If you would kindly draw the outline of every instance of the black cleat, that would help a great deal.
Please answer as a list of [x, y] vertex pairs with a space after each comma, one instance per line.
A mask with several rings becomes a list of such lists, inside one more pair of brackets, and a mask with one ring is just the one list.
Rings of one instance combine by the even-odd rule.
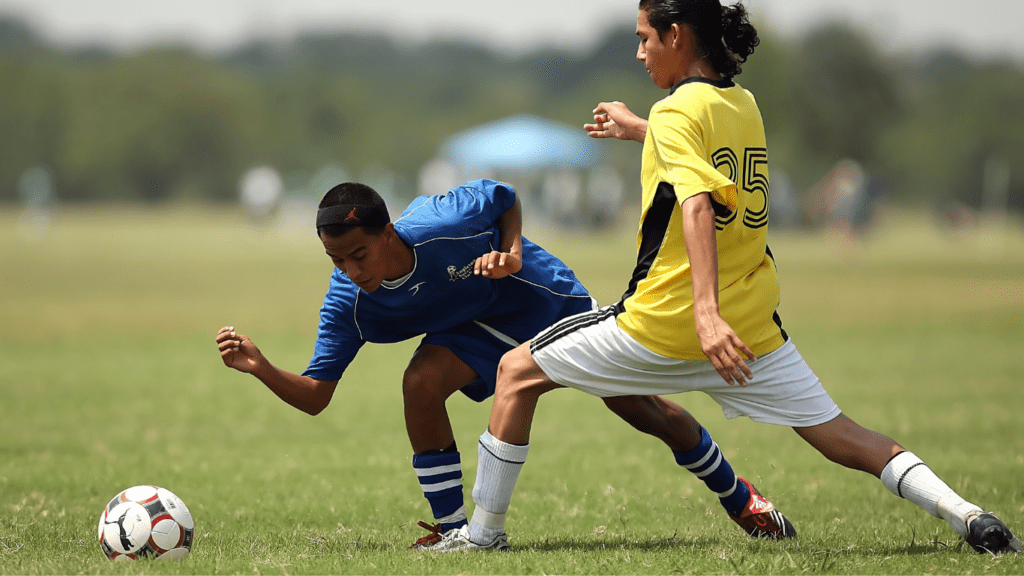
[[1004, 523], [991, 513], [979, 513], [968, 520], [968, 533], [965, 539], [972, 548], [979, 553], [986, 553], [997, 554], [1005, 552], [1013, 552], [1018, 553], [1022, 552], [1022, 543], [1007, 527]]

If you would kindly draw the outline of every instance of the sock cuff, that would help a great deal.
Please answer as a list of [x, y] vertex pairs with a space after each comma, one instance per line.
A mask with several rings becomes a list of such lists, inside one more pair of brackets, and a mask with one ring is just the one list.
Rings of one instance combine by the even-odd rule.
[[672, 451], [677, 464], [689, 468], [698, 466], [711, 456], [714, 451], [715, 443], [706, 429], [701, 426], [701, 438], [697, 446], [687, 451]]
[[443, 466], [455, 466], [461, 463], [461, 454], [457, 451], [438, 453], [424, 453], [414, 454], [412, 460], [413, 467], [417, 469], [425, 469]]
[[487, 429], [481, 436], [479, 442], [480, 446], [496, 458], [504, 462], [515, 464], [523, 464], [526, 460], [529, 448], [529, 444], [523, 445], [510, 444], [502, 441], [493, 436]]
[[880, 479], [885, 486], [894, 494], [902, 498], [904, 497], [902, 490], [902, 484], [908, 473], [914, 468], [926, 465], [921, 459], [911, 452], [904, 451], [891, 458], [882, 471]]

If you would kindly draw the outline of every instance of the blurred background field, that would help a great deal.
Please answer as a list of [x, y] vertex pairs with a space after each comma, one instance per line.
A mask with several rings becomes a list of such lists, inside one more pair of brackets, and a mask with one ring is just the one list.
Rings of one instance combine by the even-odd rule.
[[[582, 42], [566, 46], [564, 37], [539, 40], [525, 50], [479, 40], [479, 28], [461, 35], [442, 28], [413, 43], [388, 28], [329, 25], [296, 29], [284, 39], [258, 32], [212, 51], [184, 32], [176, 41], [153, 40], [125, 51], [112, 36], [77, 44], [27, 16], [2, 8], [24, 0], [3, 0], [0, 9], [0, 175], [0, 203], [45, 208], [58, 202], [237, 203], [246, 177], [254, 168], [271, 174], [251, 194], [261, 209], [319, 199], [326, 187], [342, 178], [367, 182], [400, 205], [419, 193], [438, 193], [465, 179], [491, 175], [513, 182], [558, 223], [577, 215], [578, 224], [602, 224], [604, 211], [633, 197], [640, 155], [635, 143], [589, 141], [580, 129], [600, 101], [620, 100], [643, 117], [664, 93], [652, 85], [642, 65], [636, 61], [635, 8], [619, 8]], [[980, 30], [990, 43], [985, 51], [970, 51], [949, 33], [912, 45], [898, 29], [851, 20], [821, 20], [784, 32], [768, 18], [774, 5], [762, 1], [749, 6], [762, 41], [736, 80], [755, 94], [764, 116], [771, 158], [773, 225], [817, 225], [837, 217], [868, 226], [874, 201], [929, 207], [955, 226], [973, 220], [980, 211], [1024, 210], [1024, 118], [1010, 111], [1024, 109], [1024, 48], [995, 40], [1000, 18], [985, 18]], [[565, 34], [579, 35], [580, 21], [587, 4], [565, 5]], [[963, 34], [977, 33], [979, 26], [965, 15], [954, 26]], [[910, 17], [916, 27], [943, 11], [922, 9]], [[1020, 6], [998, 4], [998, 12], [1011, 22]], [[465, 138], [482, 129], [490, 138], [467, 147]], [[450, 16], [458, 22], [477, 13], [458, 10]], [[994, 8], [984, 1], [972, 7], [978, 14]], [[37, 0], [41, 11], [55, 0]], [[489, 26], [495, 35], [515, 32]], [[482, 16], [495, 8], [481, 5]]]
[[[404, 554], [400, 549], [419, 536], [415, 521], [430, 518], [409, 465], [410, 452], [402, 423], [400, 377], [414, 343], [367, 347], [345, 377], [330, 408], [314, 419], [286, 406], [256, 381], [222, 367], [212, 337], [227, 323], [250, 335], [277, 365], [301, 371], [309, 357], [330, 263], [310, 231], [279, 224], [254, 229], [239, 210], [200, 207], [167, 209], [103, 207], [60, 209], [45, 240], [28, 240], [18, 232], [19, 211], [0, 211], [0, 406], [0, 573], [535, 573], [797, 573], [813, 569], [833, 573], [1020, 573], [1021, 559], [984, 557], [962, 550], [946, 525], [890, 495], [875, 479], [828, 464], [788, 430], [724, 419], [718, 407], [701, 395], [676, 396], [706, 424], [740, 472], [752, 477], [798, 524], [800, 543], [781, 546], [746, 541], [696, 481], [676, 467], [662, 445], [616, 421], [595, 398], [567, 390], [550, 394], [539, 409], [531, 454], [510, 512], [509, 529], [522, 554], [467, 559]], [[1024, 236], [1013, 219], [996, 234], [953, 235], [920, 212], [884, 208], [872, 233], [858, 239], [821, 232], [773, 232], [770, 241], [782, 275], [784, 324], [837, 401], [854, 418], [907, 444], [964, 495], [1024, 530], [1024, 443], [1020, 433], [1020, 374], [1024, 372]], [[144, 482], [167, 486], [189, 503], [198, 525], [193, 558], [182, 565], [129, 567], [108, 563], [94, 540], [99, 510], [119, 489]], [[613, 302], [625, 286], [634, 258], [631, 223], [603, 232], [552, 233], [528, 221], [527, 232], [571, 265], [603, 304]], [[474, 479], [476, 438], [485, 426], [489, 405], [454, 397], [449, 404], [469, 483]]]

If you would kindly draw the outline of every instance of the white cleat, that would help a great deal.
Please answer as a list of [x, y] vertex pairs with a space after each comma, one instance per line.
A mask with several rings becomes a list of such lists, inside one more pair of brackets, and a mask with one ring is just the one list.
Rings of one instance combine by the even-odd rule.
[[511, 549], [508, 543], [507, 535], [502, 533], [497, 536], [488, 544], [479, 544], [470, 540], [468, 525], [459, 528], [451, 530], [444, 534], [441, 540], [429, 548], [431, 551], [444, 552], [471, 551], [484, 551], [488, 550], [505, 551], [510, 551]]

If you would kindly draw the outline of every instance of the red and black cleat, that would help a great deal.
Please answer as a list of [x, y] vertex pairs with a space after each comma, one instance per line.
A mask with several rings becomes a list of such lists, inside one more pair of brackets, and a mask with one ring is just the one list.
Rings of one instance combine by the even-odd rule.
[[751, 495], [746, 506], [739, 517], [728, 515], [749, 535], [754, 538], [783, 539], [797, 538], [796, 530], [788, 519], [776, 509], [770, 501], [762, 496], [752, 484], [743, 478], [737, 479], [747, 486]]

